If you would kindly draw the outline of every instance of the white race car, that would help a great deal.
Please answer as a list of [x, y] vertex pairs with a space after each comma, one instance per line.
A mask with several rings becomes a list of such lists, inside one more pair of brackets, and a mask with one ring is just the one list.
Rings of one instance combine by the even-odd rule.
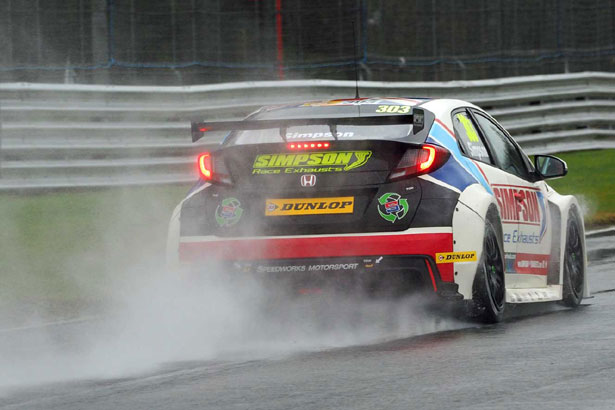
[[558, 301], [575, 308], [588, 293], [583, 217], [575, 197], [559, 195], [544, 180], [567, 175], [567, 166], [560, 158], [536, 154], [532, 163], [504, 128], [479, 107], [464, 101], [448, 99], [364, 98], [311, 102], [295, 105], [264, 107], [242, 121], [192, 123], [193, 141], [220, 130], [230, 132], [217, 149], [198, 156], [199, 182], [173, 212], [170, 227], [168, 251], [170, 262], [203, 267], [215, 260], [248, 275], [265, 276], [281, 282], [291, 281], [297, 290], [314, 290], [332, 281], [337, 287], [356, 287], [357, 282], [373, 293], [392, 278], [398, 279], [394, 290], [403, 292], [421, 289], [465, 305], [468, 316], [484, 322], [500, 321], [507, 303]]

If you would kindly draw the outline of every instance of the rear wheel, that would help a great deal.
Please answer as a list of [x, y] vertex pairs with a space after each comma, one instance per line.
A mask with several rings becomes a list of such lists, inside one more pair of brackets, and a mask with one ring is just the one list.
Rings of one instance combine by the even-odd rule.
[[563, 294], [562, 304], [569, 307], [576, 307], [580, 304], [583, 295], [585, 274], [584, 267], [584, 249], [581, 234], [579, 218], [576, 209], [572, 208], [569, 213], [566, 234], [566, 243], [564, 257]]
[[503, 317], [505, 306], [505, 297], [506, 293], [505, 286], [504, 265], [501, 229], [499, 218], [490, 213], [485, 224], [485, 232], [481, 259], [479, 263], [474, 281], [473, 290], [473, 298], [468, 304], [468, 316], [472, 319], [485, 323], [495, 323], [501, 321]]

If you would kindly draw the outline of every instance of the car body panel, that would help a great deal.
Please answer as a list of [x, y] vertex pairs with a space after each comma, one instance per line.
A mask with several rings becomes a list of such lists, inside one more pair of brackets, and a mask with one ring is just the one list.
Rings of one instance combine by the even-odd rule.
[[[253, 263], [263, 271], [297, 269], [308, 269], [312, 266], [355, 266], [371, 270], [378, 261], [408, 256], [419, 256], [435, 290], [447, 283], [455, 285], [455, 293], [466, 299], [472, 298], [474, 280], [481, 257], [485, 222], [488, 210], [496, 208], [500, 216], [506, 264], [507, 302], [522, 303], [562, 298], [563, 264], [567, 218], [571, 209], [581, 210], [574, 197], [558, 195], [545, 181], [525, 179], [502, 170], [495, 163], [489, 164], [466, 155], [456, 134], [453, 113], [467, 109], [469, 119], [476, 112], [497, 123], [477, 106], [464, 101], [448, 99], [427, 100], [422, 99], [380, 98], [373, 99], [317, 101], [291, 106], [290, 111], [296, 115], [306, 107], [317, 107], [325, 113], [327, 107], [351, 107], [350, 111], [368, 108], [383, 113], [395, 106], [419, 107], [435, 116], [423, 143], [444, 147], [451, 155], [443, 165], [431, 172], [396, 182], [360, 180], [375, 163], [341, 182], [335, 182], [329, 174], [318, 175], [325, 183], [316, 191], [298, 187], [299, 177], [312, 172], [298, 172], [296, 181], [269, 189], [277, 180], [269, 178], [266, 183], [233, 191], [234, 187], [222, 187], [201, 181], [177, 207], [171, 218], [167, 251], [169, 263], [175, 265], [201, 263], [216, 259], [241, 264], [244, 270]], [[338, 211], [329, 215], [284, 214], [278, 211], [284, 200], [297, 207], [317, 206], [301, 203], [308, 199], [318, 200], [323, 208], [335, 197], [352, 199], [352, 212]], [[247, 167], [256, 156], [277, 146], [271, 141], [254, 146], [255, 154], [246, 155]], [[262, 109], [249, 118], [275, 118], [280, 107]], [[364, 201], [359, 198], [357, 180], [372, 190]], [[393, 147], [392, 143], [358, 142], [363, 147]], [[486, 145], [485, 132], [476, 121], [474, 125]], [[585, 278], [584, 296], [589, 296], [589, 287]], [[199, 218], [206, 219], [202, 228], [196, 226]], [[233, 176], [246, 181], [248, 173]], [[310, 229], [300, 228], [301, 223], [309, 225]], [[299, 225], [295, 233], [289, 225]], [[322, 140], [312, 134], [309, 140]], [[554, 209], [558, 217], [550, 215]], [[377, 172], [387, 172], [385, 167]]]

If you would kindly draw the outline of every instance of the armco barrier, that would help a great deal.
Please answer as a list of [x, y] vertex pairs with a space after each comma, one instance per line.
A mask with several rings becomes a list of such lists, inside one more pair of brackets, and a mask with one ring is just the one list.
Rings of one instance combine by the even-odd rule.
[[[190, 142], [189, 121], [193, 119], [239, 119], [260, 106], [327, 98], [349, 98], [354, 96], [354, 81], [303, 80], [279, 82], [249, 82], [183, 87], [104, 86], [18, 83], [0, 84], [0, 105], [1, 135], [0, 190], [29, 190], [188, 182], [195, 180], [194, 155], [219, 140], [214, 136], [195, 145]], [[577, 73], [570, 74], [507, 78], [492, 80], [436, 83], [400, 83], [360, 82], [361, 96], [392, 96], [447, 97], [468, 100], [485, 108], [507, 128], [528, 153], [546, 153], [595, 148], [615, 148], [615, 73]]]

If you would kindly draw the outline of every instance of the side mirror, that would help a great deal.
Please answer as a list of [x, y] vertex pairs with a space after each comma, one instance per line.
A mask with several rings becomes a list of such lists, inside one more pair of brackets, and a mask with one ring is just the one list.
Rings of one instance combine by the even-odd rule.
[[546, 155], [534, 155], [534, 163], [536, 171], [543, 179], [562, 177], [567, 174], [568, 170], [566, 162], [554, 156]]

